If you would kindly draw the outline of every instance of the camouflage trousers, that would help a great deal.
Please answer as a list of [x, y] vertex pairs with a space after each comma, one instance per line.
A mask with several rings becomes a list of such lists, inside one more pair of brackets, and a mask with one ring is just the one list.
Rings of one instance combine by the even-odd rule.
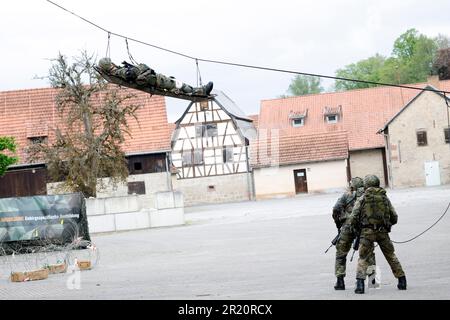
[[362, 230], [361, 235], [359, 253], [359, 257], [357, 269], [357, 279], [365, 279], [368, 266], [370, 265], [370, 257], [374, 250], [374, 242], [378, 243], [383, 254], [390, 266], [393, 273], [396, 278], [398, 278], [405, 275], [401, 265], [398, 259], [395, 254], [393, 245], [390, 239], [389, 234], [385, 231], [374, 231], [374, 230], [366, 228]]
[[[340, 238], [336, 245], [335, 273], [336, 277], [346, 276], [346, 268], [347, 256], [352, 246], [352, 243], [355, 237], [355, 236], [350, 229], [350, 225], [344, 224], [341, 229]], [[375, 260], [375, 256], [373, 250], [372, 250], [368, 258], [368, 265], [374, 265], [376, 264]]]

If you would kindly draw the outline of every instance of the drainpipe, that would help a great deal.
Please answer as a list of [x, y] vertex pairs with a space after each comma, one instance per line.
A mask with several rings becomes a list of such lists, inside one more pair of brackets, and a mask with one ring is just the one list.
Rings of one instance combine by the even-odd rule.
[[167, 151], [166, 156], [166, 169], [167, 183], [167, 187], [168, 191], [173, 191], [173, 188], [171, 176], [171, 171], [169, 165], [169, 154]]
[[386, 157], [388, 158], [388, 180], [389, 186], [390, 188], [394, 188], [393, 178], [392, 173], [392, 165], [391, 156], [390, 143], [389, 134], [384, 133], [384, 131], [383, 130], [383, 135], [385, 142]]
[[248, 151], [249, 146], [248, 143], [245, 147], [246, 154], [247, 172], [247, 184], [248, 188], [249, 200], [255, 200], [255, 194], [253, 171], [250, 170], [249, 156]]

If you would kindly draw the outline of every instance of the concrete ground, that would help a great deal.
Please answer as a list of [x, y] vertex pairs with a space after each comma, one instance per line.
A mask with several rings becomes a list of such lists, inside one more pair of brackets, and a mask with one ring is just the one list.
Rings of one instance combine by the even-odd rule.
[[[397, 254], [407, 274], [408, 291], [398, 291], [396, 281], [378, 247], [376, 250], [377, 260], [381, 269], [381, 289], [368, 289], [365, 295], [353, 294], [356, 260], [349, 262], [346, 280], [347, 290], [340, 292], [334, 291], [334, 248], [324, 254], [336, 232], [331, 216], [331, 209], [339, 194], [329, 194], [300, 196], [295, 198], [192, 207], [186, 209], [186, 226], [143, 230], [111, 234], [93, 235], [93, 240], [101, 252], [99, 263], [93, 270], [80, 272], [79, 289], [67, 283], [73, 280], [69, 274], [51, 275], [47, 280], [21, 283], [12, 283], [8, 280], [10, 265], [5, 257], [0, 257], [0, 299], [7, 299], [238, 299], [287, 299], [291, 300], [306, 299], [450, 299], [450, 212], [431, 230], [413, 242], [395, 245]], [[450, 201], [450, 185], [441, 187], [395, 190], [389, 190], [388, 194], [399, 215], [399, 224], [392, 229], [391, 238], [398, 241], [405, 240], [423, 231], [442, 215]]]

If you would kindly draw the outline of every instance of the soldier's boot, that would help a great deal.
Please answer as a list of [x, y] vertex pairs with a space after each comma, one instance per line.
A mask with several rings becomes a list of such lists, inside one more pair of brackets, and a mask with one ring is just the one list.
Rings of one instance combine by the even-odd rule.
[[199, 87], [194, 89], [193, 93], [197, 95], [204, 95], [208, 96], [212, 90], [213, 88], [213, 82], [208, 82], [205, 86]]
[[407, 289], [407, 285], [406, 278], [405, 276], [402, 276], [398, 278], [398, 284], [397, 286], [399, 290], [405, 290]]
[[356, 294], [364, 294], [365, 289], [364, 288], [364, 280], [362, 279], [357, 279], [355, 291]]
[[337, 279], [337, 281], [334, 287], [335, 290], [345, 290], [345, 288], [344, 277], [342, 276], [338, 276]]
[[209, 95], [213, 88], [213, 82], [210, 81], [209, 83], [204, 86], [205, 94], [208, 95]]

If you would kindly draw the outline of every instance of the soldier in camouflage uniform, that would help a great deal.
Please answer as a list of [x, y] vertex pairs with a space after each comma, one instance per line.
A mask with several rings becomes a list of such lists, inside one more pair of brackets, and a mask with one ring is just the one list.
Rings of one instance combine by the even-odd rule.
[[[336, 245], [335, 276], [336, 274], [337, 280], [335, 287], [334, 285], [335, 290], [345, 290], [344, 278], [346, 274], [346, 261], [349, 250], [350, 251], [355, 235], [349, 224], [349, 217], [352, 211], [355, 202], [364, 192], [363, 181], [360, 177], [351, 178], [350, 189], [339, 198], [333, 208], [333, 218], [337, 227], [339, 230], [339, 239]], [[369, 258], [369, 262], [372, 270], [375, 272], [375, 256], [373, 251]]]
[[110, 58], [101, 58], [98, 64], [101, 71], [105, 72], [106, 74], [116, 76], [127, 82], [131, 82], [143, 87], [157, 88], [167, 90], [177, 94], [182, 94], [209, 95], [213, 87], [213, 83], [211, 82], [204, 86], [196, 88], [193, 87], [177, 80], [173, 77], [168, 77], [162, 74], [158, 74], [151, 68], [144, 64], [139, 64], [136, 66], [123, 61], [123, 67], [120, 67], [111, 62]]
[[365, 193], [355, 203], [352, 213], [349, 219], [352, 227], [361, 229], [358, 266], [357, 267], [357, 281], [355, 293], [364, 294], [364, 282], [369, 262], [369, 258], [374, 249], [374, 242], [378, 243], [382, 252], [390, 266], [394, 275], [398, 280], [398, 289], [402, 290], [406, 290], [406, 277], [401, 265], [394, 252], [394, 247], [390, 239], [389, 234], [392, 225], [396, 224], [398, 220], [396, 212], [387, 196], [385, 190], [381, 188], [379, 178], [373, 175], [369, 175], [364, 178], [364, 183]]

